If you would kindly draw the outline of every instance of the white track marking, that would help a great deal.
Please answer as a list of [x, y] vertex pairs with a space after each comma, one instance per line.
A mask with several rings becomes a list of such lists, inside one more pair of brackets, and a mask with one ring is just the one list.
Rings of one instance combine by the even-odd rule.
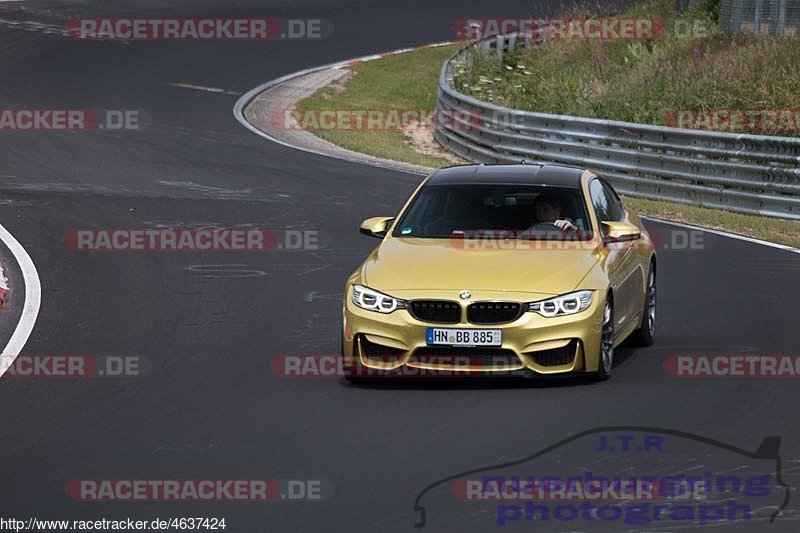
[[232, 95], [239, 96], [241, 93], [236, 92], [218, 88], [203, 86], [187, 83], [179, 82], [174, 83], [170, 83], [171, 86], [180, 88], [191, 89], [195, 90], [228, 95]]
[[46, 34], [53, 34], [68, 37], [70, 33], [62, 26], [48, 24], [36, 21], [25, 21], [5, 19], [0, 18], [0, 26], [8, 26], [14, 29], [27, 31], [40, 32]]
[[2, 357], [10, 359], [2, 365], [3, 374], [24, 347], [35, 325], [38, 316], [41, 300], [41, 286], [37, 270], [32, 260], [24, 248], [4, 226], [0, 225], [0, 238], [12, 253], [20, 268], [24, 280], [25, 292], [25, 300], [19, 321], [12, 335], [2, 353]]
[[800, 254], [800, 249], [789, 246], [762, 240], [738, 234], [686, 223], [681, 223], [645, 215], [641, 215], [642, 217], [656, 222], [682, 227], [699, 230], [704, 232], [718, 235], [724, 237], [761, 245], [793, 253]]
[[[361, 164], [365, 164], [381, 168], [386, 168], [415, 175], [419, 174], [400, 167], [391, 167], [366, 160], [359, 160], [341, 157], [334, 154], [325, 153], [303, 147], [290, 144], [276, 138], [260, 130], [248, 122], [244, 116], [244, 110], [247, 105], [266, 89], [304, 75], [328, 69], [340, 69], [366, 61], [370, 61], [384, 57], [408, 52], [422, 48], [443, 46], [454, 43], [450, 42], [441, 42], [417, 48], [406, 48], [382, 54], [377, 54], [306, 69], [267, 82], [245, 93], [235, 104], [233, 110], [234, 117], [246, 128], [256, 134], [275, 143], [291, 148], [324, 156]], [[675, 222], [645, 215], [641, 215], [642, 217], [656, 222], [703, 231], [729, 238], [778, 249], [792, 253], [800, 254], [800, 250], [792, 247], [737, 234], [690, 224]]]

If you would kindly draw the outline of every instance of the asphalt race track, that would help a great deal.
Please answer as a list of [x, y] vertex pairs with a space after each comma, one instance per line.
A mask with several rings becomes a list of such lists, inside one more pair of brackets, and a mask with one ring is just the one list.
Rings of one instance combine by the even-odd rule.
[[[343, 282], [377, 242], [359, 235], [358, 224], [366, 217], [395, 214], [420, 177], [313, 155], [271, 143], [242, 128], [230, 112], [239, 95], [264, 82], [298, 70], [369, 53], [451, 39], [453, 21], [466, 16], [529, 16], [531, 2], [423, 1], [314, 0], [204, 2], [75, 0], [0, 4], [0, 108], [136, 109], [145, 112], [152, 122], [140, 132], [0, 133], [0, 221], [30, 253], [41, 278], [42, 298], [38, 321], [22, 354], [138, 355], [149, 361], [149, 371], [139, 378], [55, 379], [3, 378], [0, 382], [0, 517], [76, 519], [225, 516], [229, 531], [412, 531], [417, 520], [413, 501], [424, 487], [450, 475], [526, 455], [578, 432], [604, 426], [648, 426], [686, 431], [753, 451], [766, 436], [780, 435], [785, 483], [800, 482], [800, 430], [796, 379], [675, 379], [663, 371], [664, 360], [672, 354], [798, 354], [799, 255], [708, 233], [700, 250], [659, 250], [659, 321], [655, 347], [621, 350], [611, 382], [460, 382], [354, 387], [337, 378], [291, 379], [275, 376], [269, 364], [276, 355], [338, 354]], [[80, 42], [50, 30], [75, 17], [123, 15], [157, 17], [322, 17], [334, 23], [335, 35], [324, 41], [222, 42]], [[71, 253], [63, 236], [74, 228], [151, 228], [165, 225], [288, 228], [319, 231], [321, 247], [316, 251], [255, 253]], [[239, 479], [324, 479], [336, 489], [330, 500], [302, 502], [77, 502], [64, 491], [70, 479]], [[487, 531], [468, 509], [447, 521], [428, 524], [431, 531]], [[795, 498], [778, 521], [762, 530], [795, 531], [800, 498]], [[5, 340], [18, 320], [13, 312], [0, 315]], [[23, 297], [19, 273], [9, 266], [15, 301]], [[668, 243], [677, 226], [651, 223]], [[224, 89], [219, 93], [176, 87], [173, 82]]]

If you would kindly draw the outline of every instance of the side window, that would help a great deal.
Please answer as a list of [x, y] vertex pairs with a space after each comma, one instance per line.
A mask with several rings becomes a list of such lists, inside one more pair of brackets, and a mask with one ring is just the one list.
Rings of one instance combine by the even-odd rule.
[[600, 180], [595, 178], [590, 184], [589, 189], [592, 204], [599, 222], [612, 220], [609, 217], [609, 208], [607, 195]]
[[609, 221], [624, 221], [625, 213], [623, 205], [617, 194], [609, 184], [602, 180], [602, 184], [608, 203], [608, 211]]
[[595, 179], [590, 184], [589, 190], [591, 198], [597, 217], [600, 222], [607, 221], [622, 221], [624, 218], [624, 209], [620, 200], [613, 189], [608, 185], [599, 179]]

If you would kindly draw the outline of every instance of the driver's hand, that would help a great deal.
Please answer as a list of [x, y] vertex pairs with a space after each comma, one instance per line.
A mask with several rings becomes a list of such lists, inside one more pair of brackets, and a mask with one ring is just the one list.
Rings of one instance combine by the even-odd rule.
[[577, 228], [574, 224], [567, 220], [556, 220], [553, 224], [559, 228], [560, 229], [565, 231], [572, 230], [577, 230]]

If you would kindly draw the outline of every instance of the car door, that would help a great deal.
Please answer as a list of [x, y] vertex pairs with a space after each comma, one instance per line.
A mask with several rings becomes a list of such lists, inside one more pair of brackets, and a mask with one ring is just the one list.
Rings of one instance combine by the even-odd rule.
[[[627, 307], [626, 313], [628, 321], [636, 321], [638, 313], [644, 308], [644, 278], [646, 274], [637, 251], [637, 247], [641, 241], [636, 240], [624, 244], [625, 252], [620, 269], [623, 276], [622, 285]], [[610, 215], [618, 221], [625, 222], [632, 225], [636, 225], [630, 217], [621, 200], [612, 187], [605, 180], [600, 178], [602, 185], [612, 207]]]
[[[606, 245], [607, 261], [607, 269], [614, 295], [614, 310], [615, 330], [618, 334], [627, 329], [636, 312], [637, 296], [641, 291], [637, 284], [637, 266], [636, 254], [634, 253], [635, 241]], [[623, 206], [615, 192], [601, 178], [594, 178], [589, 186], [589, 191], [598, 222], [619, 222], [626, 221], [627, 215]]]

